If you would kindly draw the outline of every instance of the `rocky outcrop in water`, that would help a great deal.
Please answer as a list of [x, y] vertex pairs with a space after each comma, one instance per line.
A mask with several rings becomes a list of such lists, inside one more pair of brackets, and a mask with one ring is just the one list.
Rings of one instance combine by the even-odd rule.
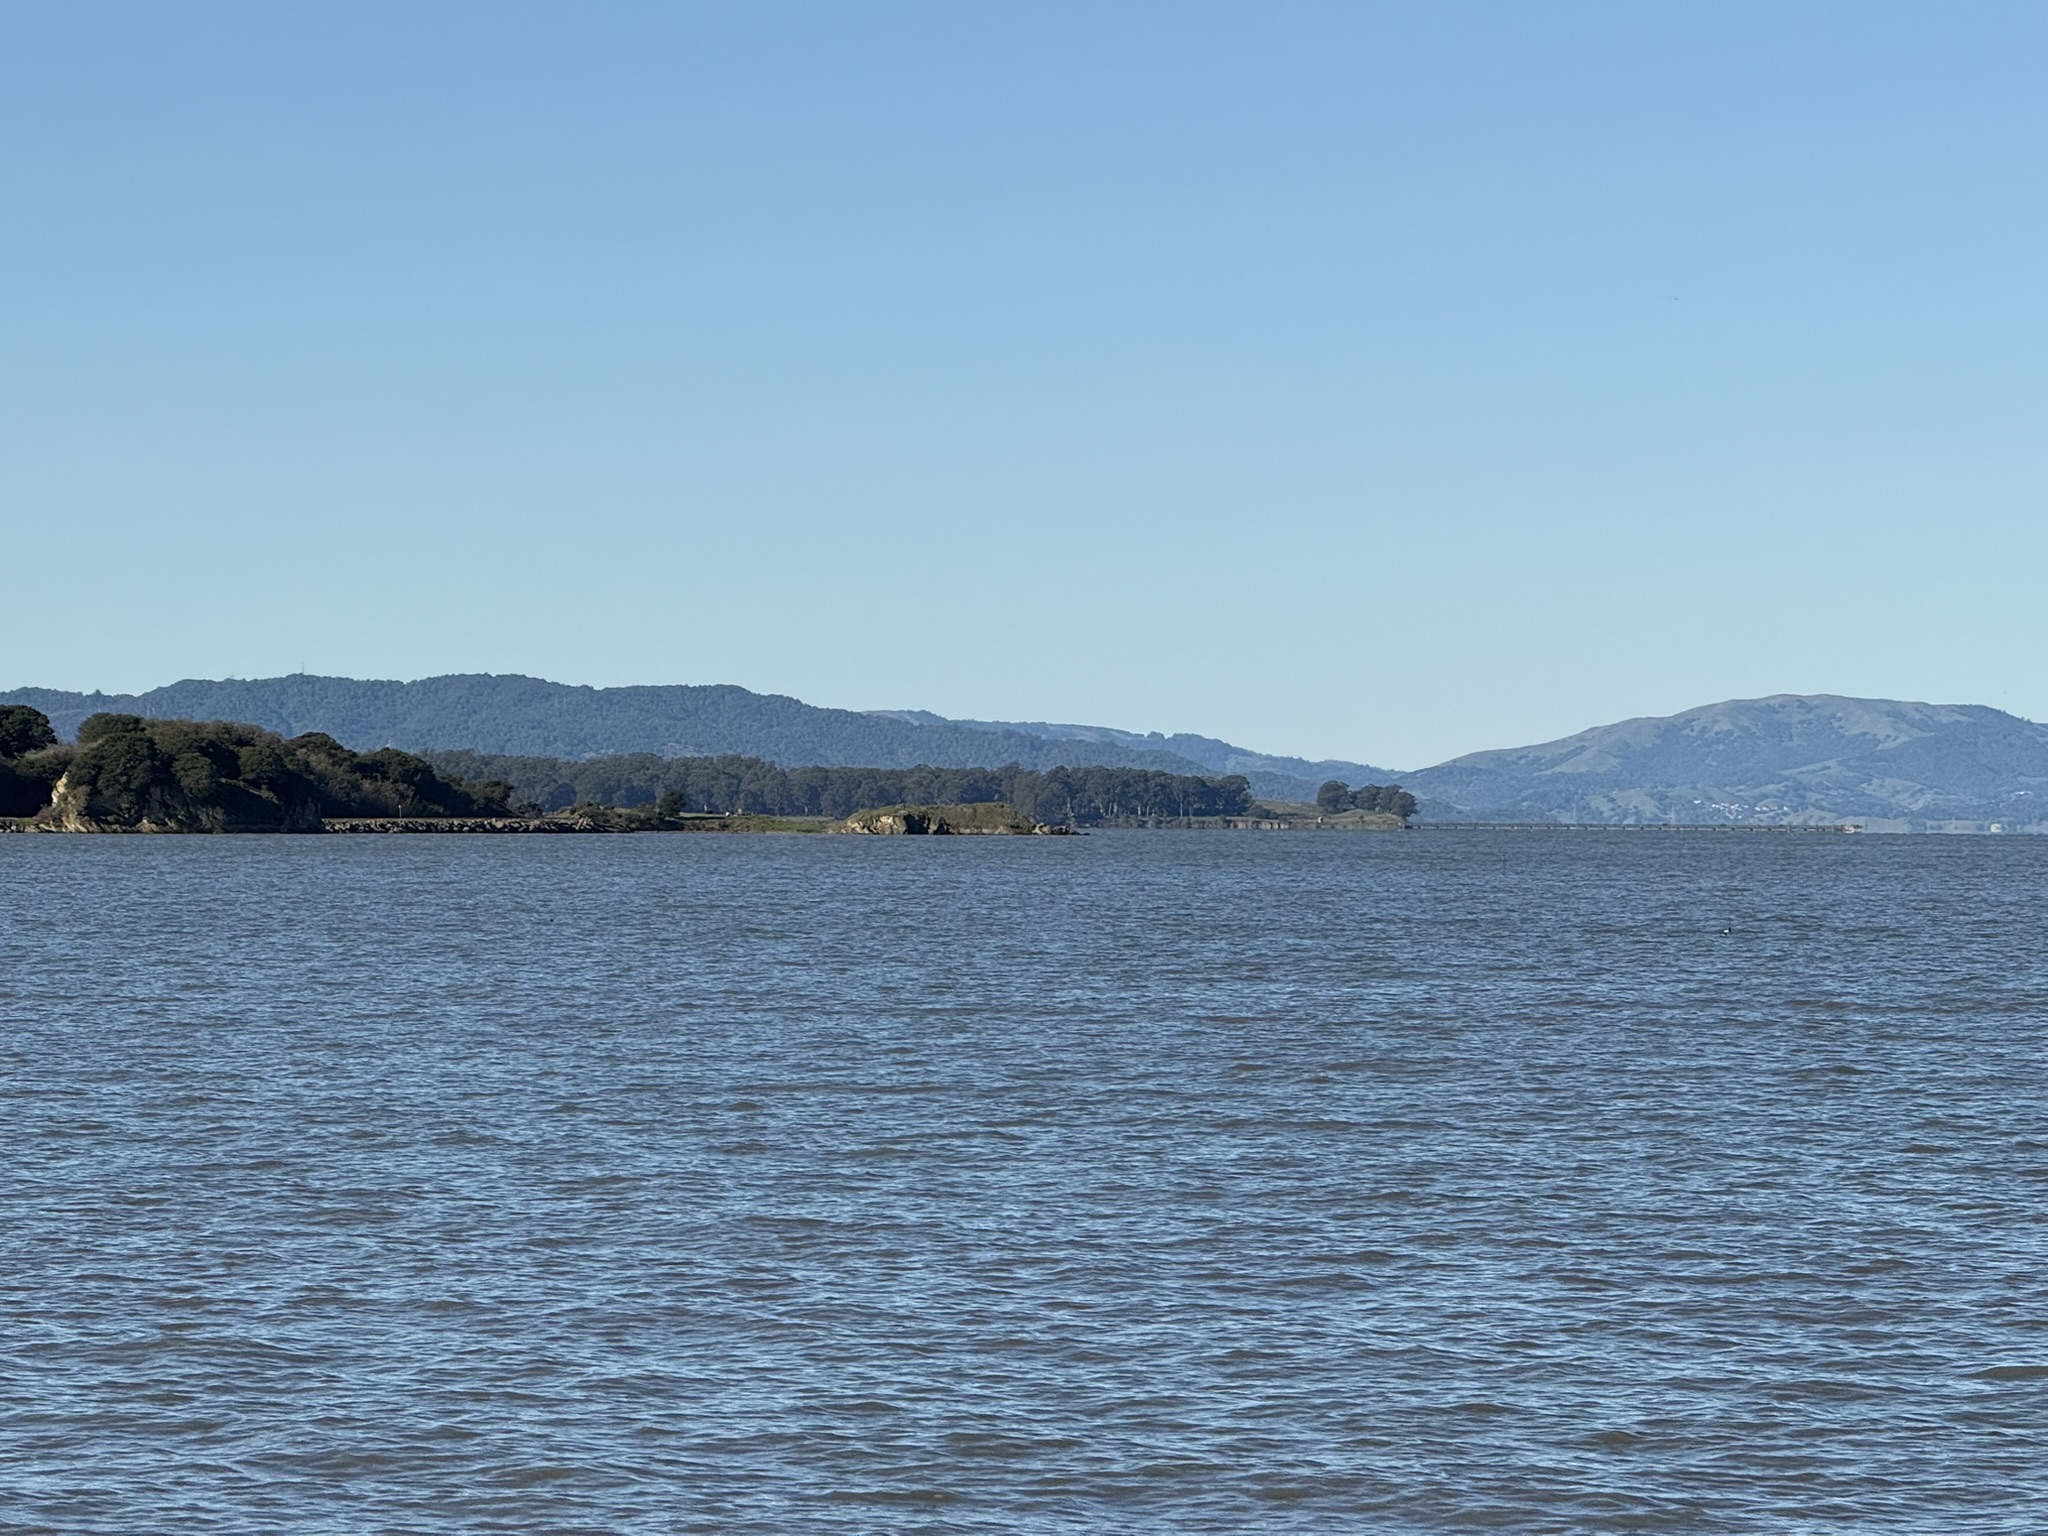
[[838, 832], [877, 835], [1019, 835], [1045, 834], [1060, 830], [1036, 822], [1007, 805], [993, 804], [894, 806], [858, 812], [833, 829]]

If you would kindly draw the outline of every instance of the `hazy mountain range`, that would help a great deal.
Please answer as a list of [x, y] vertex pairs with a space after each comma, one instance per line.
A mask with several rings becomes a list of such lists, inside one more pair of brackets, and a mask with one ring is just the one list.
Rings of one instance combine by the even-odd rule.
[[853, 711], [821, 708], [732, 686], [575, 687], [519, 676], [457, 675], [406, 683], [299, 676], [259, 680], [185, 681], [138, 695], [82, 694], [24, 687], [0, 698], [42, 709], [66, 736], [95, 710], [246, 721], [288, 734], [322, 730], [359, 751], [381, 746], [575, 758], [632, 751], [678, 756], [744, 753], [788, 766], [959, 767], [1109, 765], [1208, 774], [1244, 773], [1263, 797], [1307, 800], [1324, 779], [1403, 784], [1421, 798], [1423, 820], [1787, 824], [1861, 821], [1875, 829], [2048, 831], [2048, 728], [1988, 707], [1794, 695], [1720, 703], [1665, 717], [1627, 720], [1540, 745], [1481, 752], [1408, 773], [1340, 760], [1315, 761], [1256, 752], [1217, 739], [1068, 724], [955, 720], [916, 710]]
[[261, 680], [187, 680], [132, 696], [25, 688], [0, 695], [0, 701], [40, 708], [67, 739], [86, 716], [97, 711], [248, 722], [288, 735], [320, 730], [361, 751], [389, 745], [409, 751], [468, 750], [491, 754], [580, 758], [634, 751], [676, 756], [746, 754], [785, 766], [996, 767], [1011, 763], [1033, 769], [1094, 764], [1207, 775], [1246, 773], [1259, 795], [1308, 800], [1325, 779], [1385, 783], [1388, 771], [1350, 762], [1317, 762], [1255, 753], [1206, 737], [1143, 735], [1099, 727], [955, 721], [920, 711], [857, 711], [823, 708], [730, 685], [681, 685], [590, 688], [513, 675], [450, 675], [407, 683], [299, 675]]
[[1402, 778], [1435, 820], [1814, 824], [1856, 820], [1878, 830], [1982, 830], [1995, 823], [2010, 831], [2048, 831], [2048, 728], [1985, 706], [1954, 706], [1830, 696], [1781, 696], [1708, 705], [1671, 716], [1623, 721], [1542, 745], [1474, 753]]

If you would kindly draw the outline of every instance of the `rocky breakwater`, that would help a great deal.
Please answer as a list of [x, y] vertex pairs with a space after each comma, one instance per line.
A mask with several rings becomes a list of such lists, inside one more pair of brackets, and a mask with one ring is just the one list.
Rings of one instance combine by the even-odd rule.
[[1069, 829], [1052, 827], [1037, 822], [1005, 804], [966, 804], [958, 805], [902, 805], [859, 811], [832, 829], [836, 832], [878, 835], [1042, 835], [1066, 833]]
[[328, 818], [323, 821], [322, 830], [331, 833], [373, 834], [439, 834], [444, 833], [529, 834], [593, 832], [607, 830], [586, 817], [521, 818], [517, 817], [370, 817], [366, 818]]

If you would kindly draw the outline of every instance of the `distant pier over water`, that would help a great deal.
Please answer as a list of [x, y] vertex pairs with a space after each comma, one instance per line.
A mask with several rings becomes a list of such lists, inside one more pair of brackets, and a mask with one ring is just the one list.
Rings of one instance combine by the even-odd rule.
[[1859, 833], [1866, 829], [1856, 824], [1631, 823], [1561, 822], [1438, 822], [1416, 821], [1410, 823], [1410, 830], [1428, 831], [1596, 832], [1653, 833]]

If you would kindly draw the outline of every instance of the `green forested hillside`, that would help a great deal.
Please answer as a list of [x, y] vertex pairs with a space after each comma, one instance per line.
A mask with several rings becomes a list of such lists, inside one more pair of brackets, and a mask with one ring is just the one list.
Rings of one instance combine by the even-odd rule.
[[[503, 814], [508, 786], [450, 781], [420, 758], [390, 749], [358, 754], [317, 732], [288, 739], [246, 724], [150, 719], [108, 712], [81, 721], [75, 746], [19, 740], [12, 712], [0, 712], [1, 815], [30, 816], [73, 830], [241, 831], [317, 829], [324, 817], [385, 816], [436, 817]], [[26, 744], [30, 750], [8, 754], [4, 748]]]

